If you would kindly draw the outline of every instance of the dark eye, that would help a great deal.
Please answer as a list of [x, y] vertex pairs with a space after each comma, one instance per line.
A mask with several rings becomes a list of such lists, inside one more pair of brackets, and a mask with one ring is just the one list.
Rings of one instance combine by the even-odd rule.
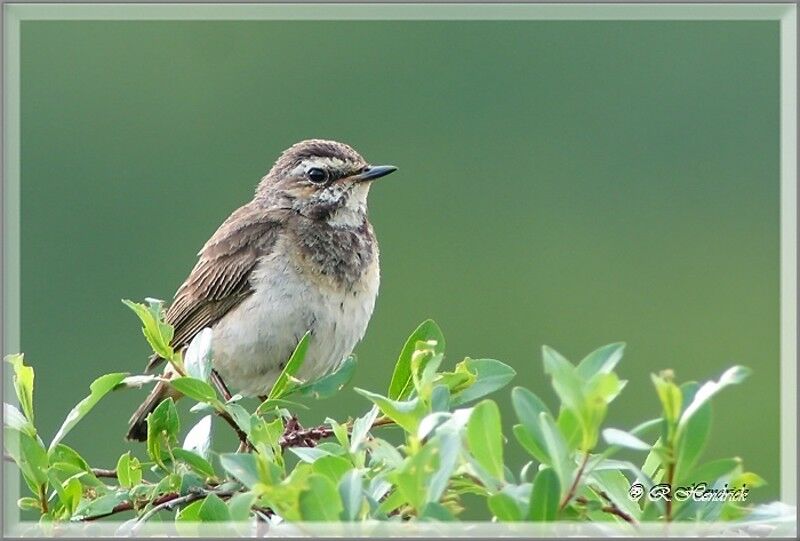
[[327, 175], [326, 171], [320, 168], [315, 167], [311, 168], [307, 171], [307, 175], [310, 180], [315, 183], [324, 183], [327, 179]]

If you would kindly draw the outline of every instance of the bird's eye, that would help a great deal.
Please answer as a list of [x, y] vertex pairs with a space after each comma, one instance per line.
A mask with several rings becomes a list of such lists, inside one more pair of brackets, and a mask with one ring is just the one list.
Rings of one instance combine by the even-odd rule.
[[307, 173], [308, 178], [313, 182], [319, 184], [324, 183], [327, 179], [327, 174], [325, 170], [317, 167], [313, 167], [308, 170]]

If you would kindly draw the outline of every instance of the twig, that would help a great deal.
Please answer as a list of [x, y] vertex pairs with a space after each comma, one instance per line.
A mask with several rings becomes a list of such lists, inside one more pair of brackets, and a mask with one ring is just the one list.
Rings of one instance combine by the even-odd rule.
[[[117, 505], [109, 512], [98, 515], [94, 515], [80, 519], [82, 521], [92, 521], [110, 516], [118, 513], [136, 509], [133, 501], [124, 501]], [[162, 495], [152, 501], [152, 505], [159, 505], [164, 502], [170, 501], [180, 496], [178, 493], [171, 492]]]
[[[322, 424], [316, 427], [305, 429], [299, 424], [294, 416], [289, 421], [286, 426], [284, 433], [279, 442], [282, 448], [295, 447], [314, 447], [320, 440], [333, 436], [334, 432], [330, 426]], [[393, 420], [384, 417], [376, 420], [372, 425], [371, 429], [395, 424]], [[346, 427], [349, 433], [352, 429], [352, 424], [348, 423]]]
[[589, 458], [589, 454], [587, 451], [584, 456], [577, 473], [570, 488], [566, 494], [560, 505], [559, 509], [563, 510], [575, 495], [578, 486]]
[[[233, 429], [236, 433], [240, 441], [241, 445], [240, 447], [249, 448], [253, 448], [246, 435], [241, 429], [231, 416], [225, 411], [217, 410], [218, 415], [224, 419]], [[223, 380], [216, 370], [212, 369], [210, 379], [217, 391], [223, 396], [226, 401], [232, 398], [231, 394]]]
[[[115, 469], [91, 468], [90, 470], [93, 475], [98, 478], [117, 478], [117, 473]], [[3, 460], [7, 462], [14, 462], [12, 457], [5, 452], [3, 455]]]
[[672, 522], [672, 487], [674, 479], [675, 469], [675, 460], [670, 459], [667, 469], [667, 485], [669, 488], [669, 494], [666, 500], [665, 509], [665, 518], [667, 522]]
[[[615, 504], [609, 500], [609, 505], [602, 506], [600, 511], [614, 515], [622, 519], [631, 524], [636, 524], [636, 520], [629, 514], [622, 510]], [[582, 496], [575, 497], [575, 501], [584, 505], [589, 505], [589, 500]]]
[[103, 478], [117, 478], [117, 470], [113, 469], [91, 468], [91, 472], [96, 476], [94, 477]]
[[211, 378], [212, 382], [220, 393], [221, 393], [226, 401], [231, 399], [232, 395], [226, 385], [224, 381], [216, 370], [212, 369], [211, 374]]
[[138, 520], [134, 529], [154, 516], [154, 515], [163, 510], [169, 510], [178, 505], [187, 503], [204, 498], [208, 495], [200, 492], [191, 492], [183, 496], [174, 497], [163, 502], [153, 506], [150, 510], [143, 514]]

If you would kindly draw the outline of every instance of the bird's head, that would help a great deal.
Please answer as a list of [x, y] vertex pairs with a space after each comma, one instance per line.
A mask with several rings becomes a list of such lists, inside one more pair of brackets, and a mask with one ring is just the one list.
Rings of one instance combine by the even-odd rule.
[[283, 152], [269, 172], [261, 181], [256, 191], [256, 196], [272, 203], [291, 208], [310, 219], [326, 221], [332, 225], [360, 225], [366, 213], [367, 197], [372, 181], [396, 171], [394, 166], [375, 166], [370, 164], [350, 146], [336, 141], [312, 139], [299, 142]]

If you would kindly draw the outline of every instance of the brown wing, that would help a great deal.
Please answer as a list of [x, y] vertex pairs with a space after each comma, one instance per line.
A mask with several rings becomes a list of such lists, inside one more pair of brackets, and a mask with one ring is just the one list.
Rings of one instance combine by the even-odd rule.
[[[174, 334], [171, 344], [175, 349], [186, 347], [200, 330], [215, 323], [252, 292], [249, 278], [259, 258], [270, 253], [276, 242], [279, 231], [279, 217], [275, 211], [269, 212], [249, 204], [236, 210], [219, 228], [199, 253], [199, 260], [184, 283], [180, 286], [166, 314], [166, 321], [174, 327]], [[164, 359], [153, 355], [147, 365], [148, 372]]]

